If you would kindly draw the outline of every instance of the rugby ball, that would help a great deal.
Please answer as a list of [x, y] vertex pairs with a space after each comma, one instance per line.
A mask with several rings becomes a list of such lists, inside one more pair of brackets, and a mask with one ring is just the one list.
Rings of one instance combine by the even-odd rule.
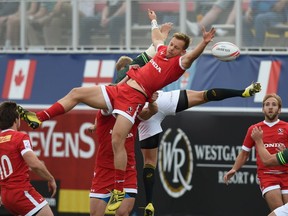
[[223, 61], [227, 62], [235, 60], [240, 54], [240, 50], [239, 47], [232, 43], [228, 42], [219, 42], [215, 44], [214, 44], [211, 51], [212, 51], [212, 55], [221, 61]]

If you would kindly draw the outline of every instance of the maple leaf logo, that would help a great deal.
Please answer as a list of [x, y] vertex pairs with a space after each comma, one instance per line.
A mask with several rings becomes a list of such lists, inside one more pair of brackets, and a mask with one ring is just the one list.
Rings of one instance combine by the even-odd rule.
[[20, 86], [24, 79], [24, 76], [22, 71], [21, 69], [17, 75], [16, 73], [15, 80], [16, 86]]

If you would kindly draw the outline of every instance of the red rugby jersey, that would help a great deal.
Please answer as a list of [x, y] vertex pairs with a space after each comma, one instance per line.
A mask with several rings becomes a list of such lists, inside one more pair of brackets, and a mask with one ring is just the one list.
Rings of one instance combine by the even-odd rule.
[[[98, 145], [97, 149], [96, 158], [96, 166], [100, 166], [102, 167], [114, 169], [114, 156], [112, 148], [111, 138], [112, 130], [114, 126], [116, 119], [113, 115], [108, 115], [106, 116], [101, 113], [101, 111], [98, 111], [97, 116], [97, 125], [96, 132]], [[132, 128], [126, 139], [125, 148], [126, 148], [127, 156], [127, 167], [130, 166], [135, 166], [136, 163], [135, 158], [135, 151], [134, 151], [137, 132], [137, 127], [140, 123], [139, 119], [136, 118], [135, 123]]]
[[[256, 126], [261, 127], [263, 131], [263, 142], [267, 150], [272, 154], [279, 152], [278, 147], [279, 146], [283, 144], [288, 148], [288, 123], [284, 121], [279, 120], [279, 122], [274, 125], [270, 127], [263, 121], [249, 127], [245, 138], [243, 144], [242, 148], [248, 150], [255, 146], [255, 143], [251, 136], [252, 129]], [[262, 174], [269, 173], [273, 174], [274, 173], [276, 174], [282, 172], [288, 172], [288, 167], [279, 165], [280, 166], [270, 166], [268, 167], [263, 164], [257, 152], [257, 147], [256, 150], [256, 158], [257, 170], [258, 174]]]
[[29, 168], [22, 156], [28, 151], [32, 151], [32, 145], [29, 136], [25, 133], [17, 131], [10, 129], [4, 130], [0, 133], [0, 183], [1, 187], [12, 188], [29, 187], [30, 185], [29, 172]]
[[127, 73], [128, 76], [136, 81], [145, 91], [148, 97], [150, 98], [154, 92], [161, 89], [167, 85], [177, 80], [182, 76], [185, 71], [185, 69], [180, 66], [180, 55], [172, 58], [166, 59], [167, 46], [160, 45], [156, 54], [147, 64], [140, 68], [136, 69], [130, 69]]

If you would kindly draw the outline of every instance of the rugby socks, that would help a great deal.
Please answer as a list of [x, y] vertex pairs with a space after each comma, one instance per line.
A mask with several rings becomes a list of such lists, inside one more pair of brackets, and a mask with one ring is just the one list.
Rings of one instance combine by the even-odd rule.
[[124, 189], [125, 173], [125, 171], [123, 170], [115, 169], [115, 178], [114, 189], [118, 190], [119, 191], [123, 191]]
[[145, 192], [146, 198], [146, 204], [151, 203], [152, 203], [153, 190], [155, 179], [155, 167], [153, 165], [149, 164], [145, 164], [143, 170], [143, 180]]
[[56, 103], [51, 106], [51, 107], [46, 110], [42, 111], [36, 113], [37, 118], [41, 121], [42, 121], [42, 122], [50, 119], [54, 117], [65, 113], [65, 109], [64, 108], [60, 103], [56, 102]]
[[227, 98], [236, 97], [242, 97], [242, 94], [245, 90], [226, 89], [218, 88], [214, 88], [216, 89], [210, 89], [205, 91], [204, 93], [204, 97], [205, 101], [219, 101]]

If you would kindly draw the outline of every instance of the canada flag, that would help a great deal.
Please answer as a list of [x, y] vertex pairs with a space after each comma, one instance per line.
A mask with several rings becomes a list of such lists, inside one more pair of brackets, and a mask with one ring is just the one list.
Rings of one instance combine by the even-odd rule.
[[82, 86], [101, 85], [112, 83], [114, 75], [115, 67], [115, 60], [87, 60], [85, 64], [83, 82], [82, 81]]
[[34, 60], [10, 60], [8, 63], [4, 85], [2, 93], [2, 98], [5, 99], [16, 99], [20, 100], [24, 99], [28, 99], [31, 97], [31, 93], [34, 80], [34, 76], [36, 68], [36, 61]]
[[281, 68], [281, 61], [261, 61], [259, 69], [258, 79], [257, 82], [261, 83], [262, 90], [259, 93], [255, 94], [254, 102], [262, 102], [263, 99], [266, 94], [275, 93], [279, 92], [278, 91], [278, 85], [280, 76]]

